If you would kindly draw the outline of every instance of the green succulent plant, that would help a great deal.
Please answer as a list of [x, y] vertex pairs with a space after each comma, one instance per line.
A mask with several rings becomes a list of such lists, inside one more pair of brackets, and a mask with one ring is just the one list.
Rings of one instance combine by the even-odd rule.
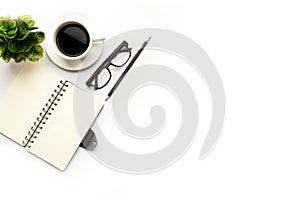
[[35, 62], [42, 58], [44, 51], [40, 43], [44, 41], [46, 35], [41, 31], [36, 31], [37, 27], [35, 27], [35, 21], [31, 19], [31, 16], [27, 15], [22, 16], [15, 19], [11, 19], [10, 16], [4, 17], [0, 17], [0, 57], [7, 63], [12, 59], [17, 63], [24, 61], [27, 59], [31, 61]]

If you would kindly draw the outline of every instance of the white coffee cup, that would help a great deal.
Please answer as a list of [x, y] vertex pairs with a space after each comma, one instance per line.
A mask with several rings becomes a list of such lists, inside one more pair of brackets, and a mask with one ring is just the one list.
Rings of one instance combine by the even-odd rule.
[[81, 19], [75, 19], [63, 21], [57, 24], [54, 30], [52, 41], [53, 48], [57, 55], [62, 58], [68, 61], [73, 61], [80, 60], [86, 57], [90, 52], [93, 45], [98, 45], [102, 43], [105, 38], [102, 34], [96, 33], [98, 32], [94, 30], [98, 27], [91, 27], [91, 24]]

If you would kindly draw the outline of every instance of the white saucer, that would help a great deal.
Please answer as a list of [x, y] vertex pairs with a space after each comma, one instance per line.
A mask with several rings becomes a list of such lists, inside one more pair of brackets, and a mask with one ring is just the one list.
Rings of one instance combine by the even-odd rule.
[[69, 13], [59, 17], [51, 26], [49, 30], [46, 34], [45, 49], [50, 59], [59, 67], [66, 70], [71, 71], [77, 71], [85, 69], [91, 66], [95, 63], [100, 56], [103, 50], [103, 42], [97, 44], [93, 44], [93, 45], [90, 51], [87, 56], [82, 59], [72, 61], [64, 59], [59, 56], [58, 55], [53, 48], [53, 36], [56, 28], [61, 24], [66, 21], [71, 21], [84, 22], [84, 24], [88, 26], [93, 28], [95, 30], [99, 28], [98, 26], [92, 19], [85, 15], [78, 13]]

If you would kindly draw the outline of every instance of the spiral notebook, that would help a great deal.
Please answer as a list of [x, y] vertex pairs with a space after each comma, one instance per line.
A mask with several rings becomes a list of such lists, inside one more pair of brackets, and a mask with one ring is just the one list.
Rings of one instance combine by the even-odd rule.
[[[13, 82], [4, 96], [0, 101], [0, 132], [24, 147], [30, 152], [46, 161], [61, 170], [65, 170], [79, 146], [80, 142], [91, 125], [95, 116], [84, 111], [85, 106], [90, 105], [93, 101], [93, 97], [81, 89], [54, 73], [46, 67], [39, 64], [27, 64], [22, 69]], [[80, 116], [80, 118], [75, 120], [75, 109]]]

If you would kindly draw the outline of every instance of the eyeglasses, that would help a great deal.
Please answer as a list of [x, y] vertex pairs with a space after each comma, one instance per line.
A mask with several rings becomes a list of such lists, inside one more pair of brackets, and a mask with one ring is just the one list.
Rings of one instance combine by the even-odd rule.
[[118, 68], [123, 66], [127, 63], [131, 56], [131, 48], [128, 47], [128, 43], [124, 40], [106, 59], [97, 69], [86, 82], [87, 87], [93, 87], [95, 91], [96, 90], [104, 88], [109, 82], [111, 80], [112, 74], [109, 68], [111, 66], [116, 67]]

